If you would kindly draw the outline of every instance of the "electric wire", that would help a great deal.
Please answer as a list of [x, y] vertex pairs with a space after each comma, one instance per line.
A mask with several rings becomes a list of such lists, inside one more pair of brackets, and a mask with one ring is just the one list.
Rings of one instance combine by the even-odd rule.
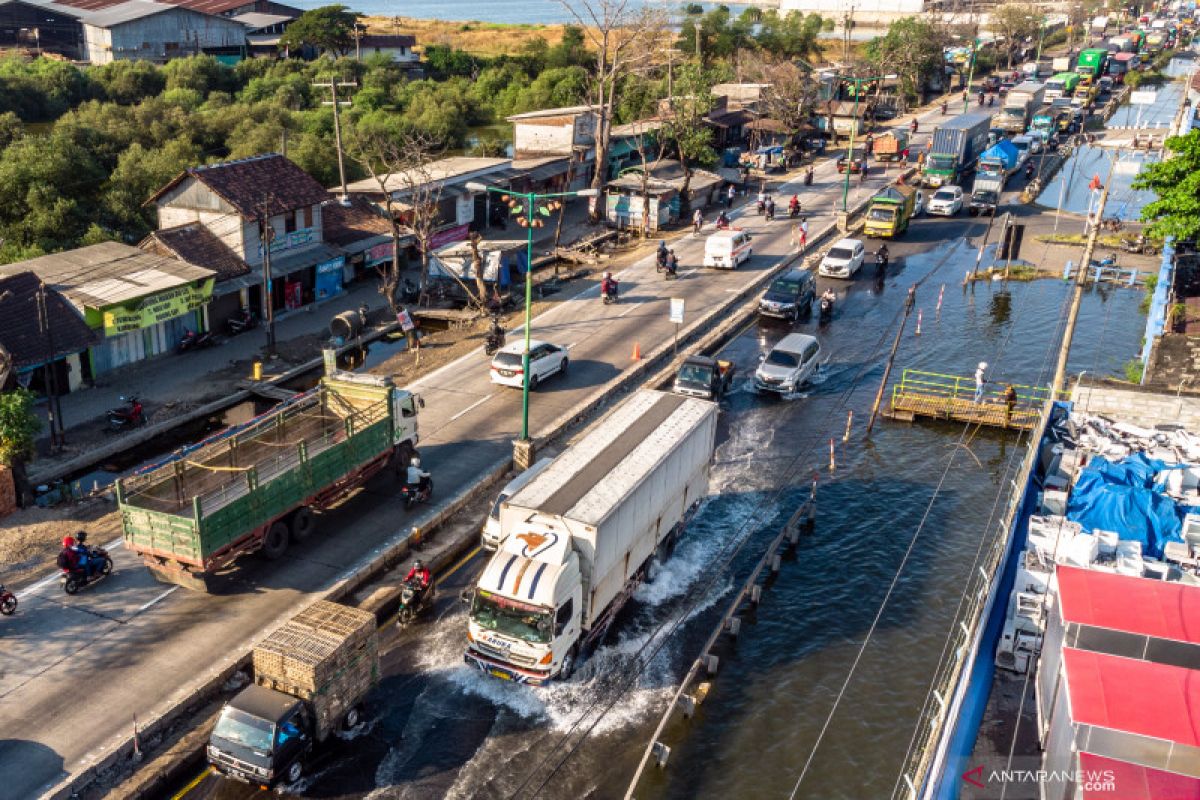
[[[690, 592], [697, 600], [687, 604], [664, 635], [660, 635], [669, 618], [659, 624], [635, 654], [636, 670], [626, 671], [623, 685], [587, 728], [580, 738], [533, 791], [530, 796], [536, 796], [578, 749], [590, 733], [654, 659], [675, 632], [690, 616], [695, 607], [752, 537], [746, 530], [751, 523], [758, 521], [757, 512], [768, 502], [777, 501], [782, 493], [793, 486], [795, 466], [803, 459], [807, 459], [825, 440], [824, 434], [818, 437], [814, 433], [814, 441], [806, 448], [802, 449], [783, 472], [780, 488], [757, 504], [731, 539], [730, 547], [737, 543], [732, 552], [726, 556], [723, 550], [713, 561], [717, 565], [710, 570], [711, 580]], [[871, 357], [864, 359], [855, 377], [847, 386], [825, 416], [823, 423], [828, 423], [833, 414], [842, 410], [858, 386], [859, 380], [874, 367], [873, 361], [892, 337], [892, 331], [904, 314], [903, 306], [894, 313], [892, 326], [885, 327], [873, 347]], [[598, 697], [562, 736], [559, 741], [528, 774], [525, 781], [509, 797], [517, 797], [532, 780], [534, 770], [540, 770], [565, 743], [592, 710], [602, 701]], [[934, 277], [940, 269], [957, 254], [952, 249], [924, 275], [911, 285], [915, 289]], [[651, 644], [655, 645], [648, 658], [642, 660], [641, 655]]]

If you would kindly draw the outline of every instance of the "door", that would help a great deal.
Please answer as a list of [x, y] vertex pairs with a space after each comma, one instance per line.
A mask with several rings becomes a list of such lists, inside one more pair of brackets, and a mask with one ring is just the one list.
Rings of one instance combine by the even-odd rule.
[[819, 360], [819, 344], [814, 341], [807, 344], [802, 354], [802, 361], [800, 371], [800, 377], [798, 384], [806, 383], [815, 371]]
[[549, 348], [545, 345], [540, 345], [531, 350], [530, 355], [530, 365], [531, 373], [540, 379], [548, 376], [550, 372], [550, 359], [546, 357]]

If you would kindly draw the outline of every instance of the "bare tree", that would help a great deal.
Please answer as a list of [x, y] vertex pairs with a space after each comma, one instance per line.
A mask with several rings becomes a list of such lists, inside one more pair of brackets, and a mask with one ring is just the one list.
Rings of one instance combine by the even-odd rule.
[[391, 225], [393, 252], [391, 261], [376, 268], [380, 277], [379, 291], [394, 314], [401, 310], [398, 297], [404, 263], [401, 254], [401, 241], [410, 234], [414, 237], [421, 256], [419, 287], [422, 294], [426, 291], [429, 271], [429, 243], [440, 222], [438, 207], [441, 198], [442, 182], [434, 178], [431, 167], [442, 151], [431, 138], [419, 133], [377, 130], [355, 127], [349, 130], [346, 139], [346, 153], [363, 167], [377, 184]]
[[819, 86], [811, 69], [792, 60], [783, 59], [762, 52], [749, 55], [744, 62], [747, 80], [767, 84], [760, 97], [760, 107], [767, 118], [778, 121], [790, 134], [794, 134], [810, 121], [818, 102]]
[[583, 29], [590, 44], [596, 52], [596, 65], [591, 77], [591, 100], [596, 109], [597, 119], [595, 134], [595, 172], [592, 179], [592, 188], [599, 190], [605, 182], [615, 94], [620, 78], [641, 60], [652, 57], [655, 50], [651, 45], [659, 39], [666, 27], [663, 15], [634, 0], [558, 0]]
[[644, 239], [649, 233], [649, 222], [650, 208], [649, 185], [653, 173], [663, 159], [664, 153], [660, 135], [662, 123], [658, 118], [634, 121], [629, 126], [632, 133], [631, 139], [641, 163], [640, 180], [641, 188], [642, 216], [641, 234]]
[[1004, 49], [1006, 53], [1007, 67], [1011, 69], [1015, 54], [1026, 47], [1026, 39], [1037, 35], [1041, 20], [1041, 10], [1027, 3], [1007, 3], [992, 9], [990, 17], [990, 29], [1004, 38]]

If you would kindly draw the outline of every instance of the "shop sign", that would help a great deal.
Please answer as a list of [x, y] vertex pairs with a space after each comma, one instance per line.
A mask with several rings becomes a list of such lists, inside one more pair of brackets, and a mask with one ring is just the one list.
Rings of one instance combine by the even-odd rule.
[[428, 250], [432, 251], [444, 245], [460, 241], [466, 240], [469, 229], [469, 224], [463, 224], [452, 227], [443, 229], [432, 234], [429, 238]]
[[316, 227], [300, 229], [286, 234], [275, 234], [271, 242], [271, 253], [276, 253], [293, 249], [312, 243], [316, 240]]
[[339, 256], [335, 258], [318, 264], [317, 263], [316, 270], [317, 275], [336, 272], [340, 272], [344, 266], [345, 256]]
[[393, 254], [393, 243], [389, 242], [372, 246], [367, 252], [366, 262], [369, 265], [384, 261], [391, 261]]
[[210, 277], [197, 285], [189, 284], [103, 310], [103, 323], [105, 335], [110, 337], [150, 327], [192, 311], [206, 304], [211, 297], [214, 279]]

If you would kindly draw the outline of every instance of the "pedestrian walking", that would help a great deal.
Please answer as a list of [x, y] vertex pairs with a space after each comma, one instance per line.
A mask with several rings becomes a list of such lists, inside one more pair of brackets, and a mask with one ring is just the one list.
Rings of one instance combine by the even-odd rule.
[[1006, 385], [1003, 397], [1005, 408], [1005, 428], [1010, 426], [1015, 405], [1017, 398], [1017, 394], [1015, 389], [1011, 383]]
[[808, 229], [808, 223], [806, 219], [800, 222], [799, 227], [799, 248], [802, 253], [806, 250]]
[[974, 374], [975, 385], [974, 404], [981, 404], [984, 392], [984, 387], [987, 382], [985, 376], [988, 366], [986, 362], [979, 362], [977, 369]]
[[703, 215], [701, 210], [698, 207], [694, 212], [693, 219], [694, 234], [700, 234], [703, 223]]
[[736, 194], [736, 190], [734, 184], [729, 184], [726, 195], [726, 207], [731, 208], [735, 198]]

